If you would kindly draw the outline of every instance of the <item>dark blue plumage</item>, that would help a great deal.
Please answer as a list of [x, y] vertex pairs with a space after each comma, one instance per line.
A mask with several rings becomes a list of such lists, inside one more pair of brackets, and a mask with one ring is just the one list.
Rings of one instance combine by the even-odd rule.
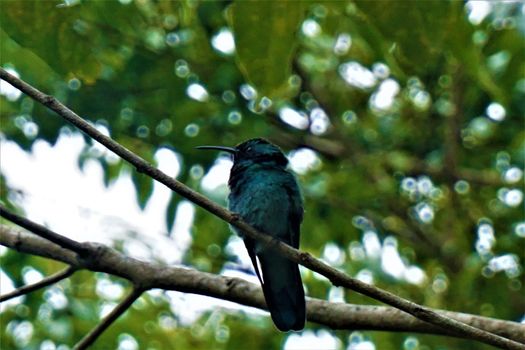
[[[296, 179], [286, 168], [288, 161], [279, 148], [263, 139], [258, 138], [245, 141], [234, 148], [205, 146], [199, 148], [220, 149], [232, 153], [234, 162], [229, 179], [230, 194], [229, 199], [229, 210], [238, 214], [247, 222], [260, 231], [267, 233], [295, 248], [299, 248], [300, 226], [303, 215], [302, 197]], [[298, 265], [265, 248], [259, 243], [235, 230], [242, 237], [262, 286], [267, 305], [276, 326], [280, 331], [299, 330], [304, 329], [305, 319], [305, 297]]]

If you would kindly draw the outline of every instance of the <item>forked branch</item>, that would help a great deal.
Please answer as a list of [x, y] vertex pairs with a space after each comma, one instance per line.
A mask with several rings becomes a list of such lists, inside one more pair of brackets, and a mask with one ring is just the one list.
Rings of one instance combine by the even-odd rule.
[[[229, 301], [248, 306], [263, 309], [267, 308], [259, 286], [241, 279], [221, 276], [190, 269], [145, 262], [128, 257], [106, 246], [92, 243], [81, 243], [88, 252], [82, 261], [77, 258], [76, 254], [36, 235], [0, 223], [0, 244], [26, 254], [30, 254], [52, 259], [92, 271], [106, 273], [129, 280], [132, 284], [140, 286], [145, 290], [155, 288], [198, 294]], [[438, 334], [466, 338], [467, 336], [422, 321], [396, 308], [328, 302], [324, 300], [307, 298], [307, 316], [308, 320], [333, 329], [371, 330], [433, 334]], [[507, 321], [467, 314], [433, 309], [443, 315], [519, 342], [525, 342], [525, 325], [515, 322]]]

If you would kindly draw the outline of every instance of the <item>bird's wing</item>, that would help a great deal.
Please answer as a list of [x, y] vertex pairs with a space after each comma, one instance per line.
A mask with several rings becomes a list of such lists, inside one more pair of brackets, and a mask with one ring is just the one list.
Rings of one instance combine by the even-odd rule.
[[299, 248], [300, 234], [300, 226], [303, 219], [303, 214], [304, 212], [301, 194], [296, 182], [294, 177], [285, 188], [288, 199], [288, 201], [290, 204], [288, 215], [288, 219], [290, 239], [287, 243], [297, 249]]

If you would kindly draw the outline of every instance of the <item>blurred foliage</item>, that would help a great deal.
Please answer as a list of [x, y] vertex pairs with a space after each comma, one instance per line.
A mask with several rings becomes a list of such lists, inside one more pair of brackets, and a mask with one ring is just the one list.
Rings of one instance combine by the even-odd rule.
[[[237, 48], [237, 57], [241, 68], [248, 81], [255, 86], [260, 95], [270, 97], [281, 97], [280, 95], [288, 84], [288, 80], [291, 74], [291, 63], [295, 47], [295, 37], [305, 14], [304, 7], [305, 3], [300, 1], [296, 2], [254, 2], [238, 1], [233, 3], [229, 10], [231, 14], [230, 20], [232, 29], [235, 34], [235, 41]], [[262, 45], [256, 43], [261, 40], [264, 33], [271, 33], [271, 41], [267, 41]], [[286, 13], [286, 17], [272, 15], [276, 13]], [[253, 26], [258, 30], [245, 30]]]
[[[523, 274], [525, 223], [523, 212], [523, 171], [525, 155], [525, 6], [518, 2], [479, 3], [454, 1], [296, 1], [292, 2], [196, 1], [4, 1], [0, 2], [0, 65], [16, 71], [22, 79], [55, 97], [151, 163], [158, 148], [165, 147], [177, 153], [182, 167], [177, 179], [201, 191], [200, 182], [217, 155], [193, 149], [202, 144], [232, 145], [252, 137], [268, 137], [294, 157], [307, 154], [316, 160], [298, 174], [307, 200], [301, 248], [322, 257], [335, 266], [397, 294], [429, 306], [518, 321], [524, 317]], [[96, 349], [116, 348], [124, 343], [142, 349], [264, 349], [282, 346], [289, 335], [277, 333], [268, 318], [216, 309], [199, 317], [192, 325], [184, 324], [164, 293], [151, 293], [143, 297], [97, 341]], [[22, 304], [2, 310], [2, 349], [54, 349], [53, 344], [73, 344], [95, 325], [103, 313], [130, 290], [128, 284], [105, 275], [81, 272], [55, 286], [25, 296]], [[28, 152], [37, 138], [53, 144], [66, 127], [61, 119], [27, 97], [0, 96], [2, 137], [14, 141]], [[197, 210], [192, 245], [184, 258], [187, 265], [218, 273], [226, 262], [236, 260], [224, 249], [231, 235], [226, 224], [202, 210]], [[342, 348], [369, 339], [379, 348], [449, 349], [470, 347], [468, 342], [450, 338], [388, 333], [333, 331]], [[24, 284], [24, 274], [33, 269], [46, 276], [62, 268], [58, 263], [9, 251], [2, 254], [2, 271], [18, 286]], [[125, 165], [94, 151], [88, 138], [78, 165], [95, 158], [103, 166], [107, 185], [119, 177]], [[326, 281], [306, 271], [304, 281], [310, 296], [325, 299], [333, 297], [334, 290]], [[402, 275], [388, 273], [377, 254], [398, 251], [405, 269]], [[152, 181], [143, 175], [133, 174], [138, 201], [143, 208], [152, 192]], [[104, 297], [95, 287], [101, 283], [119, 286], [119, 298]], [[170, 231], [180, 198], [174, 195], [166, 212]], [[17, 194], [2, 181], [1, 201], [10, 205]], [[347, 302], [369, 304], [375, 302], [349, 291], [343, 294]], [[206, 194], [225, 204], [224, 188]], [[476, 17], [476, 10], [486, 5], [490, 10], [486, 16]], [[378, 238], [383, 250], [374, 254], [373, 242]], [[228, 45], [232, 33], [236, 43], [235, 54]], [[308, 323], [308, 328], [318, 332], [322, 327]], [[286, 118], [287, 111], [295, 117], [295, 123]]]

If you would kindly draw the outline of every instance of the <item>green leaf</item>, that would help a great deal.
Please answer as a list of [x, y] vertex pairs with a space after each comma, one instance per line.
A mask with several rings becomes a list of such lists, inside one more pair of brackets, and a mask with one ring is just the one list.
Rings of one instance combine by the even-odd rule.
[[100, 159], [100, 162], [103, 167], [104, 171], [104, 179], [103, 177], [104, 184], [107, 188], [111, 183], [111, 182], [115, 180], [119, 177], [120, 173], [120, 171], [122, 168], [123, 162], [118, 161], [117, 163], [110, 163], [106, 160], [104, 159]]
[[291, 2], [279, 1], [235, 1], [230, 10], [229, 20], [234, 33], [238, 64], [243, 75], [256, 89], [260, 96], [275, 97], [283, 94], [286, 90], [288, 78], [291, 74], [292, 57], [296, 46], [296, 33], [304, 17], [304, 2], [296, 1]]
[[[380, 49], [385, 57], [392, 54], [407, 76], [414, 75], [424, 76], [435, 67], [439, 67], [445, 59], [453, 58], [464, 65], [467, 74], [478, 82], [484, 90], [497, 100], [506, 101], [505, 93], [499, 88], [482, 60], [481, 51], [472, 44], [473, 27], [465, 17], [462, 3], [432, 0], [421, 2], [386, 1], [382, 2], [372, 1], [357, 1], [356, 4], [366, 17], [368, 25], [377, 29], [383, 37]], [[371, 30], [364, 27], [365, 32]]]
[[[103, 75], [104, 69], [120, 69], [125, 61], [125, 56], [112, 41], [118, 35], [136, 40], [140, 39], [138, 33], [144, 32], [145, 22], [135, 6], [128, 6], [115, 2], [86, 2], [73, 6], [64, 6], [63, 2], [57, 1], [22, 1], [18, 2], [0, 2], [0, 27], [9, 39], [19, 44], [22, 49], [26, 49], [36, 55], [57, 73], [64, 76], [74, 76], [89, 84], [93, 83]], [[2, 57], [2, 62], [14, 61], [19, 67], [19, 61], [12, 50], [7, 50]]]
[[144, 209], [153, 191], [153, 180], [148, 176], [134, 172], [132, 176], [132, 179], [136, 189], [137, 189], [137, 197], [138, 203], [141, 209]]
[[166, 222], [168, 233], [170, 235], [174, 225], [177, 208], [181, 200], [180, 196], [174, 193], [173, 192], [169, 203], [167, 208], [166, 217]]
[[449, 33], [450, 24], [455, 21], [459, 13], [455, 10], [456, 4], [442, 1], [409, 2], [397, 1], [385, 1], [381, 2], [371, 1], [356, 1], [358, 7], [368, 19], [368, 25], [375, 26], [389, 43], [382, 48], [393, 52], [398, 61], [409, 74], [426, 71], [429, 61], [433, 63], [441, 56], [445, 38]]
[[75, 29], [78, 17], [78, 8], [58, 7], [59, 1], [24, 1], [22, 2], [3, 2], [0, 11], [0, 21], [2, 28], [9, 36], [23, 47], [32, 51], [58, 72], [65, 75], [72, 74], [87, 80], [92, 80], [100, 74], [101, 66], [89, 45], [87, 33], [82, 33]]

